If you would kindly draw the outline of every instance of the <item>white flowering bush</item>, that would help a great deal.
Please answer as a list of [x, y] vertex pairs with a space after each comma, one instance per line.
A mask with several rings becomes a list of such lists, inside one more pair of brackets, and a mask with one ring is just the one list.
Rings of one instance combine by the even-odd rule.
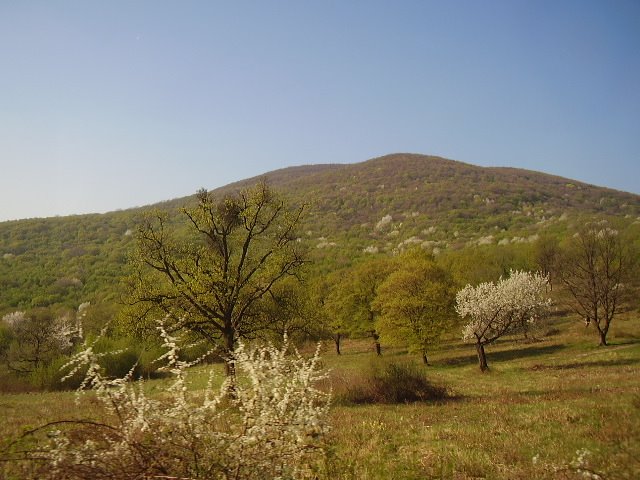
[[539, 273], [534, 273], [523, 271], [511, 271], [509, 278], [502, 278], [496, 282], [487, 282], [474, 286], [468, 285], [456, 294], [456, 311], [463, 318], [468, 318], [469, 322], [463, 327], [463, 339], [475, 341], [480, 367], [483, 371], [488, 369], [484, 347], [504, 335], [525, 331], [537, 322], [548, 310], [551, 304], [551, 300], [545, 297], [548, 281], [548, 277]]
[[40, 428], [48, 436], [43, 448], [30, 451], [28, 458], [35, 465], [34, 478], [53, 479], [159, 478], [202, 479], [283, 479], [312, 478], [322, 459], [322, 438], [327, 429], [326, 417], [329, 406], [329, 394], [318, 390], [314, 384], [325, 376], [319, 369], [319, 351], [311, 359], [305, 359], [285, 341], [282, 349], [270, 345], [254, 348], [240, 344], [233, 354], [237, 380], [226, 379], [220, 388], [213, 389], [213, 373], [204, 392], [190, 392], [188, 388], [188, 368], [197, 362], [181, 361], [178, 340], [160, 327], [166, 353], [161, 357], [173, 377], [164, 395], [152, 398], [145, 394], [144, 382], [130, 382], [133, 370], [125, 378], [109, 379], [104, 376], [98, 362], [99, 356], [90, 344], [69, 363], [71, 376], [79, 369], [88, 368], [82, 388], [92, 390], [106, 411], [105, 419], [98, 421], [62, 421]]

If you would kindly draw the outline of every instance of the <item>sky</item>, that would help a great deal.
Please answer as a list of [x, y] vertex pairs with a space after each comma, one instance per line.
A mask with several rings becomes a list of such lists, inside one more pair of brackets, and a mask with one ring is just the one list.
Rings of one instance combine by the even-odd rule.
[[35, 1], [0, 0], [0, 220], [111, 211], [175, 198], [292, 165], [358, 162], [390, 153], [407, 152], [437, 155], [481, 166], [509, 166], [540, 171], [640, 194], [640, 4], [637, 0], [433, 1], [374, 0], [278, 1]]

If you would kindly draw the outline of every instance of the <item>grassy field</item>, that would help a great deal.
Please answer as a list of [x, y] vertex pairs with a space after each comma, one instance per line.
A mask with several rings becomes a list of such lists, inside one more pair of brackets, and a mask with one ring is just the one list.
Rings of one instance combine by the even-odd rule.
[[[610, 347], [597, 347], [597, 334], [576, 320], [558, 319], [539, 342], [505, 341], [487, 348], [490, 372], [483, 374], [478, 370], [474, 347], [451, 338], [431, 353], [431, 367], [422, 366], [419, 359], [399, 349], [384, 349], [382, 358], [376, 358], [367, 342], [347, 341], [339, 358], [328, 348], [322, 359], [330, 371], [336, 399], [330, 418], [332, 429], [327, 442], [327, 479], [479, 479], [589, 478], [577, 469], [593, 471], [604, 479], [640, 479], [640, 324], [636, 314], [616, 319], [612, 327]], [[436, 402], [389, 405], [354, 405], [340, 399], [345, 386], [359, 381], [373, 365], [391, 362], [414, 362], [426, 371], [434, 383], [446, 387], [450, 398]], [[0, 414], [3, 437], [15, 436], [25, 429], [55, 419], [90, 416], [95, 405], [88, 396], [81, 407], [75, 407], [73, 392], [0, 395]], [[164, 381], [151, 381], [146, 387], [151, 391], [162, 391]], [[204, 384], [196, 373], [195, 390]], [[578, 452], [586, 450], [580, 463]]]

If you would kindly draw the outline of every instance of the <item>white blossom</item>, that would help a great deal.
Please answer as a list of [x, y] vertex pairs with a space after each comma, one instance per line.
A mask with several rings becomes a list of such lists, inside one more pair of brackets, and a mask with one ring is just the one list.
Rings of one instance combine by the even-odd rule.
[[107, 379], [98, 363], [102, 355], [94, 352], [94, 342], [75, 355], [66, 367], [70, 369], [67, 377], [86, 367], [87, 372], [80, 391], [90, 388], [107, 410], [113, 414], [109, 424], [53, 432], [42, 458], [49, 464], [40, 478], [75, 478], [74, 471], [86, 478], [224, 478], [250, 479], [275, 478], [309, 478], [322, 450], [320, 439], [328, 429], [326, 421], [330, 396], [317, 388], [316, 383], [326, 376], [319, 371], [319, 348], [311, 359], [304, 358], [285, 340], [281, 349], [270, 345], [251, 348], [241, 342], [232, 355], [238, 381], [226, 380], [218, 390], [213, 388], [213, 369], [210, 373], [208, 385], [204, 392], [189, 392], [188, 369], [199, 361], [188, 362], [181, 359], [179, 341], [160, 324], [159, 329], [166, 353], [160, 357], [173, 378], [164, 395], [152, 398], [146, 395], [143, 381], [132, 384], [133, 369], [123, 378]]

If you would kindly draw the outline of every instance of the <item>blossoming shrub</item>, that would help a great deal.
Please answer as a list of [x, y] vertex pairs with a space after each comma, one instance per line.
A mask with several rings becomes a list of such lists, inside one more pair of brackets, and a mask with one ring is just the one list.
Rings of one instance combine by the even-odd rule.
[[72, 375], [79, 369], [88, 368], [83, 387], [92, 389], [108, 413], [107, 420], [91, 421], [55, 422], [55, 431], [49, 430], [42, 450], [30, 450], [29, 458], [34, 466], [33, 477], [46, 479], [166, 478], [221, 479], [311, 478], [321, 463], [322, 437], [327, 430], [326, 417], [330, 396], [315, 387], [316, 382], [325, 376], [318, 369], [319, 353], [307, 360], [285, 342], [282, 349], [269, 345], [251, 349], [240, 343], [234, 354], [237, 381], [226, 380], [218, 390], [212, 387], [213, 375], [205, 392], [189, 393], [187, 386], [188, 368], [196, 362], [181, 361], [176, 339], [161, 329], [167, 351], [162, 358], [174, 377], [163, 398], [151, 398], [144, 393], [143, 382], [129, 382], [131, 375], [116, 379], [106, 379], [99, 364], [100, 355], [89, 346], [70, 361]]

